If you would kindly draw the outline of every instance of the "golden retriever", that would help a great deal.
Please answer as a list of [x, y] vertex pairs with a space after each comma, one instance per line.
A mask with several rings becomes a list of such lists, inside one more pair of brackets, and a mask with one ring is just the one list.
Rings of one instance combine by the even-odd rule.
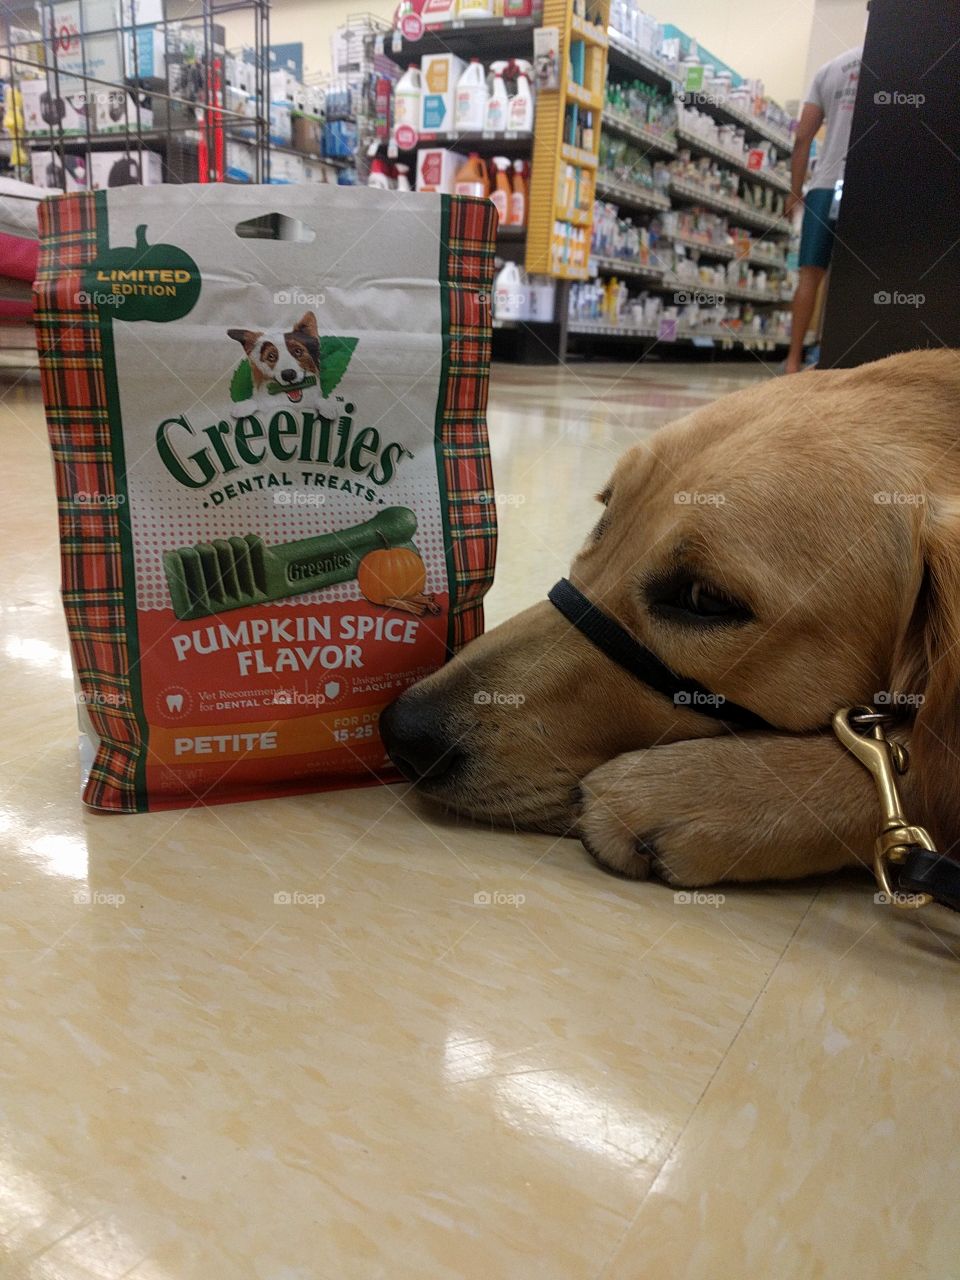
[[925, 825], [947, 854], [960, 834], [960, 355], [944, 350], [897, 355], [853, 370], [810, 372], [734, 393], [665, 428], [623, 455], [600, 499], [604, 509], [569, 571], [573, 583], [675, 671], [764, 717], [774, 731], [732, 731], [690, 706], [678, 706], [616, 665], [545, 599], [472, 643], [448, 665], [406, 692], [383, 716], [382, 733], [391, 758], [425, 795], [463, 814], [540, 831], [577, 834], [599, 863], [632, 877], [658, 876], [675, 885], [803, 876], [871, 861], [879, 808], [870, 778], [829, 730], [837, 708], [877, 701], [907, 711], [903, 732], [912, 762], [902, 787], [908, 819]]

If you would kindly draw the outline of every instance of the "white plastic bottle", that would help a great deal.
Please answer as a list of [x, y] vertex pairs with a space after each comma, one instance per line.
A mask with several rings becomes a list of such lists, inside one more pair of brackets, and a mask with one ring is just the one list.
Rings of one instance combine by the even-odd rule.
[[504, 79], [504, 72], [509, 64], [505, 61], [497, 61], [490, 64], [493, 80], [486, 106], [484, 128], [488, 132], [502, 132], [506, 130], [509, 110], [509, 98]]
[[531, 82], [532, 66], [527, 60], [517, 59], [513, 62], [517, 70], [517, 88], [515, 94], [509, 99], [508, 119], [506, 127], [510, 131], [531, 132], [533, 128], [534, 116], [534, 93]]
[[402, 125], [407, 125], [419, 131], [421, 108], [422, 86], [420, 68], [412, 62], [396, 84], [393, 100], [393, 133]]
[[486, 126], [486, 113], [489, 95], [486, 74], [483, 64], [478, 58], [473, 57], [457, 83], [455, 111], [455, 127], [457, 131], [474, 132], [482, 132]]
[[394, 166], [396, 174], [396, 191], [410, 192], [412, 190], [409, 177], [410, 171], [409, 165], [399, 163]]

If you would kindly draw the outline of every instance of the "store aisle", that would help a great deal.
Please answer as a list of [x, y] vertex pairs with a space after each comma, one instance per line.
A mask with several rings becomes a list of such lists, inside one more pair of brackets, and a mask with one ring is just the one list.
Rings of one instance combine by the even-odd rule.
[[[54, 496], [38, 392], [21, 384], [0, 400], [6, 483], [0, 518], [4, 761], [2, 810], [3, 1085], [0, 1089], [0, 1273], [14, 1280], [533, 1280], [755, 1277], [954, 1275], [960, 1232], [955, 1215], [933, 1210], [958, 1174], [954, 1119], [957, 1055], [947, 994], [960, 950], [960, 924], [877, 911], [869, 884], [855, 879], [729, 890], [721, 902], [678, 902], [666, 887], [624, 882], [598, 872], [575, 841], [481, 829], [427, 813], [399, 787], [127, 818], [92, 817], [79, 809], [74, 699], [59, 599]], [[488, 602], [491, 623], [543, 596], [595, 518], [593, 499], [621, 450], [664, 422], [766, 373], [753, 364], [714, 367], [578, 365], [566, 370], [495, 367], [490, 418], [502, 528], [500, 569]]]

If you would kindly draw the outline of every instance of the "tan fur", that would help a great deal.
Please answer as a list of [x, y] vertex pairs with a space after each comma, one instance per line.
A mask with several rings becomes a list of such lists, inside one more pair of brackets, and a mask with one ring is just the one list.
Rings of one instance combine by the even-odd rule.
[[[784, 733], [727, 733], [720, 724], [649, 691], [594, 648], [545, 601], [469, 645], [452, 663], [404, 696], [439, 705], [462, 763], [450, 776], [422, 789], [449, 806], [483, 818], [557, 832], [577, 830], [597, 859], [629, 875], [656, 873], [681, 884], [809, 874], [869, 860], [878, 811], [870, 782], [827, 729], [833, 711], [890, 690], [925, 699], [908, 738], [913, 760], [905, 791], [910, 819], [930, 827], [944, 852], [960, 839], [960, 355], [940, 351], [905, 354], [854, 370], [807, 373], [736, 393], [672, 425], [622, 457], [613, 475], [602, 537], [588, 541], [571, 566], [572, 581], [677, 671], [761, 715]], [[681, 562], [749, 603], [756, 618], [742, 626], [684, 628], [652, 614], [642, 588], [650, 575]], [[524, 698], [480, 705], [473, 698], [480, 690]], [[682, 493], [721, 495], [711, 501], [677, 501]]]

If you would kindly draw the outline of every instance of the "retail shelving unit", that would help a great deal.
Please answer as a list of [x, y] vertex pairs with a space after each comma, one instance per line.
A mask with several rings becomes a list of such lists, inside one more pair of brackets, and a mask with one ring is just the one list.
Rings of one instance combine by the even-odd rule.
[[[623, 173], [597, 172], [597, 197], [620, 208], [625, 216], [648, 226], [654, 246], [643, 259], [595, 254], [591, 259], [591, 276], [621, 281], [647, 293], [683, 296], [683, 292], [722, 292], [725, 301], [748, 303], [755, 307], [784, 306], [790, 298], [785, 284], [786, 244], [792, 230], [779, 213], [727, 191], [714, 190], [678, 172], [664, 173], [663, 164], [675, 170], [679, 151], [714, 160], [732, 175], [730, 187], [740, 187], [744, 180], [772, 194], [763, 203], [780, 204], [790, 185], [786, 177], [772, 169], [752, 169], [746, 158], [700, 134], [681, 118], [674, 127], [651, 127], [644, 119], [605, 107], [602, 122], [603, 133], [627, 138], [652, 164], [660, 166], [655, 184], [642, 186]], [[634, 45], [619, 32], [610, 29], [608, 59], [610, 80], [637, 80], [680, 104], [691, 106], [721, 122], [742, 127], [749, 143], [770, 142], [786, 154], [792, 139], [768, 121], [714, 95], [685, 92], [677, 67]], [[731, 324], [708, 323], [693, 328], [677, 322], [654, 325], [611, 323], [606, 319], [583, 319], [571, 316], [564, 330], [569, 340], [590, 349], [612, 338], [641, 343], [688, 343], [718, 349], [772, 350], [788, 341], [788, 335], [778, 327], [758, 335], [745, 327], [743, 317]], [[768, 286], [761, 290], [728, 283], [704, 284], [677, 274], [673, 259], [675, 249], [686, 259], [720, 264], [743, 261], [769, 274]], [[729, 229], [722, 242], [698, 236], [664, 232], [662, 216], [668, 209], [709, 209], [727, 219]]]
[[[538, 94], [535, 139], [529, 195], [529, 224], [526, 254], [526, 271], [566, 281], [589, 278], [589, 254], [606, 64], [609, 0], [590, 0], [583, 13], [575, 12], [575, 0], [545, 0], [543, 26], [559, 31], [559, 87], [555, 90], [543, 90]], [[593, 121], [588, 145], [576, 145], [573, 140], [580, 126], [581, 112]]]

